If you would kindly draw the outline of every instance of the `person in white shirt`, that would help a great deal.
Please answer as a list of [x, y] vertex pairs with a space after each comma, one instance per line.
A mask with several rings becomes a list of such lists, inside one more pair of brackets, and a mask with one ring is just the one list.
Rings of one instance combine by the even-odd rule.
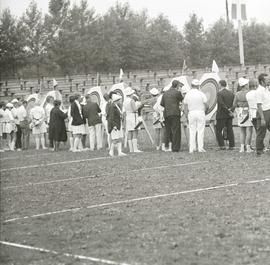
[[6, 133], [8, 142], [9, 149], [10, 151], [14, 151], [16, 138], [16, 133], [17, 129], [16, 128], [15, 120], [12, 113], [13, 105], [12, 103], [8, 103], [7, 102], [6, 107], [4, 114], [4, 122], [3, 133]]
[[29, 124], [30, 123], [29, 118], [26, 109], [27, 105], [27, 101], [23, 101], [21, 106], [17, 109], [17, 117], [20, 124], [21, 134], [22, 149], [25, 150], [26, 150], [30, 147], [29, 146], [30, 131]]
[[[185, 96], [183, 103], [184, 103], [184, 112], [188, 119], [189, 127], [189, 152], [192, 153], [196, 150], [196, 143], [198, 147], [198, 152], [205, 152], [204, 147], [204, 140], [205, 118], [205, 112], [208, 107], [207, 103], [207, 99], [205, 94], [199, 90], [200, 84], [198, 79], [194, 79], [191, 84], [191, 90], [189, 90]], [[196, 139], [196, 134], [197, 136], [197, 142]]]
[[4, 112], [5, 103], [4, 102], [0, 102], [0, 152], [4, 152], [4, 149], [3, 145], [4, 147], [3, 135], [4, 119], [5, 110]]
[[252, 123], [256, 131], [257, 129], [257, 120], [256, 116], [257, 112], [257, 101], [256, 90], [258, 86], [257, 80], [254, 79], [249, 81], [249, 91], [246, 95], [247, 103], [248, 101], [249, 111], [249, 119]]
[[268, 75], [266, 74], [260, 74], [258, 78], [259, 85], [256, 91], [257, 105], [257, 126], [256, 143], [256, 147], [257, 155], [261, 155], [263, 153], [264, 147], [264, 137], [265, 139], [267, 128], [270, 132], [270, 99], [269, 80], [267, 79]]
[[22, 147], [21, 138], [21, 132], [20, 123], [18, 119], [18, 108], [20, 107], [21, 103], [22, 102], [15, 98], [10, 102], [14, 105], [12, 106], [14, 106], [12, 110], [12, 114], [14, 118], [17, 130], [16, 135], [15, 147], [17, 151], [21, 151]]
[[[54, 107], [54, 98], [52, 96], [48, 96], [46, 99], [46, 104], [44, 108], [46, 117], [46, 123], [48, 129], [49, 127], [50, 117], [50, 113], [51, 111]], [[49, 140], [49, 145], [52, 150], [54, 149], [54, 145], [52, 140]]]
[[36, 100], [35, 105], [30, 111], [30, 117], [31, 121], [30, 128], [32, 128], [32, 132], [34, 136], [35, 134], [36, 149], [38, 150], [40, 146], [40, 141], [41, 143], [42, 149], [47, 149], [45, 145], [45, 134], [47, 131], [46, 124], [45, 122], [46, 118], [44, 108], [40, 106], [38, 100], [37, 102]]

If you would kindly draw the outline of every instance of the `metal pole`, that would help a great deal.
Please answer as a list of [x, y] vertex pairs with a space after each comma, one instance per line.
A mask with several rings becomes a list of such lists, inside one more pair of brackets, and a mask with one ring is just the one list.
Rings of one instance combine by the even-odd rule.
[[243, 66], [245, 65], [244, 58], [244, 49], [243, 42], [242, 27], [241, 19], [238, 19], [238, 31], [239, 43], [239, 47], [240, 61], [240, 65]]

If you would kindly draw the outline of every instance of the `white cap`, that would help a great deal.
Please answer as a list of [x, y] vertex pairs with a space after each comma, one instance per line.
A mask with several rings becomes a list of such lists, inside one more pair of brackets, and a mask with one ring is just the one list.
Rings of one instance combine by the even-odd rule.
[[159, 90], [157, 88], [153, 88], [149, 91], [151, 95], [152, 94], [154, 96], [158, 95], [159, 94]]
[[238, 79], [238, 83], [240, 87], [242, 87], [248, 84], [249, 82], [249, 80], [245, 78], [241, 77]]
[[11, 102], [12, 104], [17, 103], [19, 102], [15, 97]]
[[127, 87], [125, 90], [125, 95], [128, 96], [129, 96], [135, 93], [135, 89], [134, 91], [131, 87]]
[[117, 94], [112, 94], [112, 101], [114, 102], [119, 100], [123, 98], [119, 95]]
[[198, 79], [193, 79], [191, 83], [192, 86], [200, 86], [200, 83]]
[[13, 108], [13, 104], [11, 103], [7, 103], [6, 106], [8, 108]]
[[82, 105], [86, 105], [87, 104], [86, 99], [83, 95], [81, 102], [79, 103]]

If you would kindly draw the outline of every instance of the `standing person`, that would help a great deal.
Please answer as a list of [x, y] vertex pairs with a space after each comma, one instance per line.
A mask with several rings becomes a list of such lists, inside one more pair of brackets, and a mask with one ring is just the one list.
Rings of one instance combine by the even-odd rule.
[[237, 116], [238, 120], [238, 125], [240, 128], [240, 153], [245, 152], [245, 151], [249, 153], [252, 152], [251, 145], [252, 134], [253, 126], [250, 119], [248, 118], [249, 116], [249, 110], [248, 103], [246, 98], [246, 94], [249, 92], [248, 88], [249, 80], [242, 77], [240, 78], [239, 78], [238, 82], [240, 89], [236, 94], [234, 100], [233, 104], [232, 111], [236, 109]]
[[[198, 152], [205, 152], [204, 145], [204, 140], [205, 118], [205, 113], [208, 107], [207, 103], [207, 99], [204, 93], [199, 90], [200, 86], [199, 80], [194, 79], [191, 84], [191, 90], [186, 93], [184, 100], [184, 105], [185, 113], [188, 119], [190, 136], [189, 137], [189, 152], [192, 153], [196, 150], [196, 144], [198, 147]], [[197, 140], [195, 139], [197, 134]]]
[[12, 113], [13, 105], [12, 103], [8, 103], [7, 102], [6, 107], [4, 114], [4, 125], [3, 132], [6, 133], [8, 142], [9, 150], [11, 151], [15, 151], [16, 133], [17, 130], [14, 117]]
[[61, 100], [54, 100], [54, 107], [50, 112], [49, 134], [49, 140], [53, 142], [54, 146], [54, 151], [59, 151], [59, 148], [60, 142], [66, 142], [67, 140], [67, 136], [65, 123], [65, 119], [69, 116], [60, 109], [61, 104]]
[[81, 144], [82, 135], [85, 134], [85, 122], [82, 111], [82, 107], [79, 101], [80, 96], [78, 95], [74, 95], [75, 99], [73, 103], [71, 105], [71, 110], [72, 124], [71, 122], [73, 132], [74, 140], [73, 152], [78, 152], [82, 151], [82, 142]]
[[39, 101], [37, 99], [34, 104], [34, 106], [30, 111], [30, 117], [31, 121], [30, 128], [32, 128], [32, 132], [35, 137], [36, 146], [36, 150], [38, 150], [40, 148], [40, 144], [41, 142], [42, 149], [47, 149], [45, 145], [45, 135], [47, 131], [46, 124], [46, 118], [44, 108], [39, 105]]
[[21, 105], [21, 101], [20, 101], [16, 98], [11, 101], [11, 102], [13, 105], [14, 106], [12, 110], [12, 114], [14, 118], [16, 127], [16, 138], [15, 145], [16, 151], [21, 151], [22, 149], [21, 137], [22, 133], [21, 131], [20, 122], [18, 118], [18, 110]]
[[[183, 85], [183, 84], [176, 80], [174, 80], [170, 89], [166, 91], [165, 92], [161, 100], [161, 106], [164, 107], [164, 115], [165, 121], [166, 135], [168, 138], [171, 134], [172, 150], [172, 152], [178, 152], [180, 151], [181, 141], [181, 128], [180, 119], [181, 115], [180, 110], [180, 104], [184, 98], [179, 90]], [[166, 145], [168, 145], [168, 139]]]
[[235, 141], [232, 122], [233, 120], [233, 113], [231, 110], [232, 106], [233, 108], [234, 95], [232, 91], [231, 91], [227, 88], [227, 84], [225, 80], [221, 80], [219, 81], [220, 89], [217, 95], [217, 103], [216, 124], [216, 136], [218, 143], [219, 147], [222, 151], [226, 149], [223, 137], [222, 132], [225, 127], [227, 128], [227, 137], [229, 141], [229, 150], [233, 150], [235, 146]]
[[68, 123], [69, 139], [70, 147], [69, 151], [73, 151], [74, 149], [74, 145], [73, 130], [72, 121], [71, 110], [71, 106], [74, 101], [75, 101], [75, 98], [72, 94], [69, 98], [69, 101], [70, 105], [68, 109], [67, 116], [68, 114]]
[[104, 97], [103, 95], [105, 101], [102, 103], [100, 108], [101, 110], [101, 118], [103, 127], [102, 130], [101, 137], [103, 141], [104, 130], [105, 130], [107, 137], [107, 142], [109, 150], [110, 148], [110, 135], [108, 131], [107, 116], [107, 111], [106, 111], [108, 103], [110, 99], [109, 95], [106, 93], [105, 92]]
[[257, 155], [261, 155], [263, 153], [264, 147], [264, 137], [265, 139], [267, 128], [270, 132], [270, 95], [269, 84], [269, 80], [267, 80], [268, 75], [266, 74], [260, 74], [258, 78], [259, 85], [256, 91], [257, 99], [257, 126], [256, 143], [256, 147]]
[[79, 96], [79, 100], [80, 106], [81, 104], [83, 118], [84, 122], [84, 126], [85, 128], [81, 138], [80, 147], [81, 150], [82, 148], [82, 151], [86, 151], [90, 149], [86, 147], [86, 142], [87, 134], [89, 134], [88, 131], [88, 126], [86, 122], [86, 118], [83, 111], [83, 107], [87, 104], [86, 99], [84, 96]]
[[110, 133], [112, 142], [111, 142], [109, 154], [110, 156], [114, 156], [114, 147], [117, 146], [118, 152], [118, 156], [125, 156], [126, 154], [122, 152], [122, 141], [123, 137], [122, 118], [122, 113], [120, 105], [120, 101], [122, 98], [121, 96], [116, 94], [112, 94], [111, 97], [111, 102], [107, 105], [107, 110], [108, 132]]
[[258, 86], [257, 82], [258, 81], [254, 79], [249, 81], [249, 91], [246, 95], [247, 103], [248, 101], [249, 111], [249, 118], [251, 121], [256, 131], [257, 129], [257, 116], [256, 118], [257, 112], [257, 95], [256, 90]]
[[102, 148], [101, 128], [102, 128], [101, 114], [101, 110], [99, 106], [96, 102], [92, 102], [91, 100], [91, 96], [87, 94], [86, 99], [87, 103], [83, 108], [84, 117], [87, 119], [88, 125], [89, 137], [90, 145], [90, 149], [92, 152], [95, 148], [96, 145], [98, 151]]
[[163, 132], [162, 128], [164, 127], [164, 122], [163, 109], [160, 105], [162, 97], [159, 92], [158, 89], [154, 88], [153, 88], [148, 92], [154, 97], [153, 108], [154, 111], [153, 116], [153, 125], [155, 133], [155, 138], [156, 150], [161, 150], [162, 146], [163, 136]]
[[[53, 108], [54, 108], [54, 98], [52, 96], [48, 96], [46, 99], [46, 105], [44, 109], [45, 109], [46, 120], [47, 128], [49, 128], [50, 117], [50, 113]], [[49, 145], [52, 150], [54, 149], [54, 145], [52, 139], [51, 141], [49, 137]]]
[[138, 110], [141, 106], [141, 104], [137, 101], [136, 103], [133, 97], [133, 96], [135, 92], [131, 87], [129, 87], [125, 89], [125, 93], [126, 97], [123, 103], [123, 107], [125, 112], [126, 117], [125, 122], [127, 136], [129, 148], [129, 151], [137, 153], [141, 152], [143, 152], [138, 149], [138, 144], [137, 140], [138, 136], [138, 129], [135, 128], [136, 126], [140, 121], [138, 114]]
[[0, 152], [4, 152], [3, 134], [4, 120], [5, 112], [4, 110], [5, 104], [4, 102], [0, 102]]
[[18, 109], [18, 120], [20, 124], [21, 132], [21, 138], [22, 146], [22, 150], [27, 150], [29, 147], [30, 129], [29, 127], [30, 121], [29, 117], [28, 117], [26, 109], [27, 105], [27, 101], [23, 101], [21, 106]]

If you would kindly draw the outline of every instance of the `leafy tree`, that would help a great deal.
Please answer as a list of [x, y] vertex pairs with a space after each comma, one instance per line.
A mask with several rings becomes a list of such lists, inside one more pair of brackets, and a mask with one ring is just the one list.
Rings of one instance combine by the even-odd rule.
[[24, 48], [26, 52], [27, 56], [27, 60], [30, 65], [34, 64], [36, 67], [38, 77], [40, 74], [40, 65], [44, 62], [47, 51], [46, 40], [47, 42], [47, 35], [44, 29], [44, 19], [42, 15], [41, 11], [39, 11], [37, 7], [37, 3], [33, 0], [30, 4], [28, 8], [23, 15], [19, 22], [22, 26], [22, 29], [25, 36], [25, 46]]
[[208, 60], [208, 65], [213, 61], [211, 60], [216, 60], [220, 65], [233, 64], [237, 64], [239, 60], [238, 49], [238, 40], [237, 33], [234, 28], [232, 23], [227, 23], [222, 17], [214, 24], [206, 34], [206, 44], [209, 62]]
[[5, 9], [2, 13], [0, 19], [0, 75], [13, 76], [18, 72], [18, 68], [22, 67], [24, 64], [24, 59], [25, 57], [23, 48], [25, 40], [24, 41], [24, 36], [22, 33], [21, 26], [11, 14], [10, 9]]
[[187, 58], [187, 60], [192, 67], [200, 67], [204, 66], [205, 58], [206, 58], [205, 39], [205, 35], [204, 30], [203, 23], [202, 19], [199, 19], [196, 14], [192, 14], [190, 17], [189, 21], [185, 23], [184, 27], [185, 47], [185, 51]]

